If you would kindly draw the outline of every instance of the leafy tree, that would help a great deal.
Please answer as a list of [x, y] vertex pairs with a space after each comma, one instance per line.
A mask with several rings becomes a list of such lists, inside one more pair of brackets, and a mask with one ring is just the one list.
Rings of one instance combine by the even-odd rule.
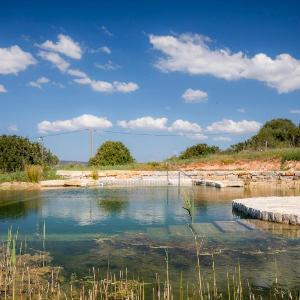
[[193, 146], [189, 147], [184, 151], [180, 154], [179, 158], [181, 159], [185, 159], [197, 157], [215, 153], [220, 152], [220, 151], [219, 147], [215, 146], [208, 146], [207, 144], [201, 143], [203, 144], [197, 144]]
[[0, 170], [6, 172], [11, 172], [19, 170], [24, 170], [25, 165], [44, 165], [49, 166], [57, 164], [59, 159], [44, 147], [37, 143], [30, 142], [29, 139], [14, 135], [2, 135], [0, 138]]
[[271, 148], [296, 147], [300, 147], [300, 128], [295, 125], [291, 120], [278, 118], [280, 119], [274, 119], [267, 122], [264, 125], [257, 134], [252, 137], [244, 142], [233, 145], [230, 148], [231, 151], [238, 152], [242, 150], [252, 149], [253, 150], [258, 150], [262, 149], [266, 147]]
[[134, 160], [130, 153], [129, 149], [121, 142], [115, 141], [107, 141], [101, 145], [98, 149], [96, 155], [92, 158], [90, 159], [89, 164], [90, 165], [95, 166], [122, 165], [134, 162]]

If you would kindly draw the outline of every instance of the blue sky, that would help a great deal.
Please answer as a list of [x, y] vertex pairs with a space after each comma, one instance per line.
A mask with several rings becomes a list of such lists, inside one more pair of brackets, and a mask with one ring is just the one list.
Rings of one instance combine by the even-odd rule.
[[107, 139], [124, 141], [138, 161], [159, 160], [181, 152], [186, 147], [199, 142], [218, 145], [223, 148], [253, 135], [266, 120], [279, 117], [292, 119], [297, 124], [300, 120], [300, 3], [296, 1], [36, 1], [9, 1], [1, 4], [0, 19], [1, 30], [0, 39], [0, 134], [18, 134], [32, 138], [42, 135], [69, 133], [45, 138], [44, 143], [63, 160], [87, 160], [89, 156], [89, 136], [87, 131], [73, 132], [87, 128], [94, 128], [95, 148]]

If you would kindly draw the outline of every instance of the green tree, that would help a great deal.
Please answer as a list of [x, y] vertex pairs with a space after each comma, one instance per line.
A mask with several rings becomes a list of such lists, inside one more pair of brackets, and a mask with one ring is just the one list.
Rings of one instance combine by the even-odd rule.
[[219, 147], [215, 146], [208, 146], [207, 144], [201, 143], [203, 144], [197, 144], [187, 148], [187, 149], [180, 154], [179, 158], [182, 159], [186, 159], [191, 158], [208, 155], [208, 154], [212, 154], [220, 152], [220, 151]]
[[44, 165], [49, 166], [57, 164], [59, 161], [57, 157], [44, 147], [37, 143], [30, 142], [29, 139], [14, 135], [2, 135], [0, 138], [0, 170], [6, 172], [11, 172], [19, 170], [24, 170], [25, 165]]
[[244, 142], [236, 144], [231, 146], [229, 150], [237, 152], [250, 149], [254, 150], [258, 150], [266, 148], [266, 147], [271, 148], [296, 147], [300, 147], [300, 128], [295, 125], [291, 120], [287, 119], [282, 119], [280, 118], [271, 120], [265, 123], [258, 133], [249, 139]]
[[90, 165], [95, 166], [122, 165], [134, 162], [134, 160], [130, 153], [129, 149], [121, 142], [115, 141], [107, 141], [101, 145], [98, 149], [96, 155], [92, 158], [90, 159], [89, 164]]

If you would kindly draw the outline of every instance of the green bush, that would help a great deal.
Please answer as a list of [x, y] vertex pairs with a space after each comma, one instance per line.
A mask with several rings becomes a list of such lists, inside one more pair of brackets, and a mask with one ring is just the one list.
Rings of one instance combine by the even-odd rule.
[[135, 162], [134, 161], [134, 160], [130, 153], [129, 149], [121, 142], [115, 141], [107, 141], [101, 145], [97, 151], [96, 155], [92, 158], [90, 159], [89, 164], [89, 165], [94, 166], [106, 166], [123, 165], [131, 163]]
[[180, 154], [179, 159], [185, 159], [194, 158], [207, 155], [210, 154], [212, 154], [220, 152], [220, 151], [219, 147], [215, 146], [209, 146], [206, 144], [198, 144], [187, 148], [185, 151]]
[[300, 151], [298, 148], [297, 150], [291, 151], [283, 154], [282, 157], [282, 163], [286, 162], [287, 161], [300, 161]]
[[2, 135], [0, 138], [0, 171], [5, 172], [12, 172], [24, 170], [26, 165], [54, 165], [58, 163], [58, 158], [45, 148], [38, 143], [34, 143], [29, 141], [29, 139], [18, 136]]

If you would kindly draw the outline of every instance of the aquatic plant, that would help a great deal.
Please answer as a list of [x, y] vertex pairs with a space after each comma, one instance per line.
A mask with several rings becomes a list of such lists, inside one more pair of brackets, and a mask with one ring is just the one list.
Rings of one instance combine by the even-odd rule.
[[191, 218], [192, 224], [194, 221], [195, 211], [194, 200], [189, 197], [190, 196], [184, 195], [183, 198], [183, 207], [188, 213]]

